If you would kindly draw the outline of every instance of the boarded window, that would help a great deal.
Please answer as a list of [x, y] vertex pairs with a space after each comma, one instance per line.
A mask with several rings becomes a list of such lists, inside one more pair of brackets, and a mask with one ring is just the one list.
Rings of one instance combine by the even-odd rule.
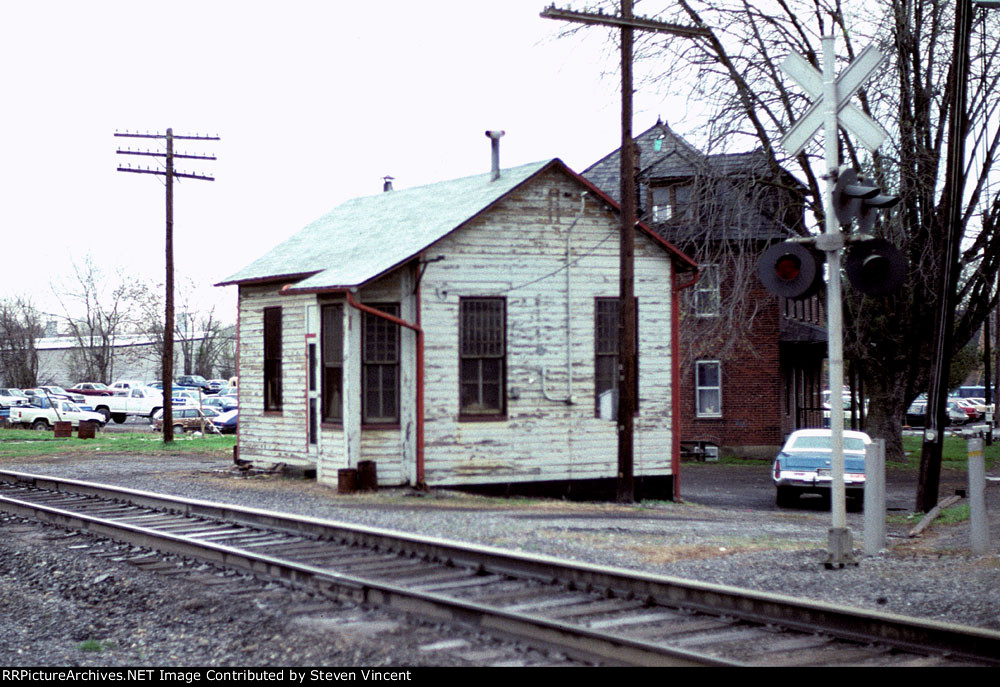
[[461, 298], [460, 303], [460, 414], [469, 416], [486, 415], [503, 415], [505, 411], [506, 391], [505, 298]]
[[[362, 361], [363, 421], [367, 423], [399, 423], [400, 329], [398, 325], [378, 316], [364, 313], [363, 320]], [[395, 317], [399, 317], [399, 304], [374, 304], [370, 307]]]
[[321, 382], [322, 404], [322, 417], [324, 422], [343, 422], [343, 305], [323, 305], [321, 318], [322, 338], [322, 378]]
[[697, 417], [721, 417], [721, 362], [709, 360], [707, 361], [697, 361], [695, 373], [696, 413]]
[[[620, 321], [618, 298], [596, 298], [595, 303], [595, 415], [611, 419], [617, 418], [617, 398], [619, 383], [619, 343]], [[635, 391], [635, 409], [638, 410], [638, 303], [636, 303], [636, 358], [634, 387]]]
[[282, 312], [281, 307], [264, 308], [264, 411], [280, 411], [282, 407]]

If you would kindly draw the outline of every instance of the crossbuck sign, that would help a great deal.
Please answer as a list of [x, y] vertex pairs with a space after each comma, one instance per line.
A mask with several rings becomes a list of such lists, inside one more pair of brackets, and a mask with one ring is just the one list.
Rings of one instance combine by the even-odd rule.
[[[861, 53], [836, 79], [838, 123], [858, 138], [865, 147], [872, 151], [877, 150], [888, 134], [883, 127], [865, 114], [849, 101], [874, 71], [886, 61], [885, 55], [872, 46], [868, 46]], [[806, 113], [790, 128], [781, 141], [782, 146], [793, 156], [797, 156], [824, 124], [824, 96], [823, 75], [803, 57], [796, 53], [790, 53], [781, 66], [782, 70], [799, 84], [813, 101]]]

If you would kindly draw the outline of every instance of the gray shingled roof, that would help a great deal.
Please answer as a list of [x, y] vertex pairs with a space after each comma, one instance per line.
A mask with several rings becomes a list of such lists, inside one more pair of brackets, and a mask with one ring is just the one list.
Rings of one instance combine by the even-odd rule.
[[[652, 177], [685, 177], [692, 176], [703, 170], [705, 156], [673, 131], [663, 121], [659, 121], [654, 126], [634, 138], [639, 150], [640, 180]], [[620, 204], [620, 148], [601, 159], [582, 172], [583, 176]], [[660, 150], [656, 151], [656, 142], [660, 140]]]
[[548, 160], [503, 170], [499, 179], [493, 182], [489, 173], [407, 189], [397, 190], [349, 200], [309, 225], [248, 266], [216, 285], [227, 285], [287, 277], [291, 280], [307, 277], [295, 284], [297, 289], [321, 289], [359, 286], [383, 274], [414, 256], [478, 214], [556, 160]]
[[[728, 179], [769, 179], [773, 173], [763, 152], [759, 150], [743, 153], [704, 155], [659, 120], [656, 124], [634, 138], [639, 152], [638, 166], [637, 207], [641, 219], [651, 225], [656, 232], [669, 241], [684, 245], [688, 242], [709, 239], [718, 241], [747, 240], [769, 241], [778, 238], [786, 238], [793, 233], [772, 213], [780, 204], [781, 194], [774, 188], [775, 193], [758, 196], [759, 206], [752, 213], [746, 203], [750, 198], [739, 199], [744, 193]], [[678, 222], [654, 224], [647, 214], [650, 210], [646, 206], [650, 184], [694, 178], [718, 184], [715, 198], [730, 198], [735, 202], [729, 215], [721, 206], [706, 214], [708, 224]], [[582, 173], [584, 177], [616, 201], [620, 201], [620, 148], [601, 159]], [[789, 176], [782, 180], [791, 185], [800, 185]], [[724, 190], [731, 186], [732, 194]]]

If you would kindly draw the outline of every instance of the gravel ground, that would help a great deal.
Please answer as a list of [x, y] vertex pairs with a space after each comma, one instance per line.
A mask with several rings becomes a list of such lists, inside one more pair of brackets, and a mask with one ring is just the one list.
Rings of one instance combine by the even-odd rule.
[[[824, 565], [829, 513], [808, 510], [780, 512], [656, 502], [633, 505], [474, 497], [445, 491], [380, 490], [377, 494], [337, 495], [336, 489], [307, 480], [240, 473], [226, 460], [213, 458], [80, 456], [1, 463], [0, 468], [63, 476], [413, 532], [589, 562], [756, 589], [930, 619], [1000, 630], [1000, 489], [990, 487], [991, 551], [983, 556], [970, 554], [967, 525], [934, 525], [917, 539], [904, 536], [914, 523], [890, 522], [889, 550], [871, 558], [858, 553], [858, 565], [828, 571]], [[463, 628], [360, 606], [349, 600], [330, 601], [238, 574], [178, 560], [168, 572], [144, 569], [125, 560], [143, 553], [48, 527], [0, 517], [0, 665], [317, 666], [567, 665], [566, 657], [534, 651]], [[856, 548], [862, 543], [861, 514], [848, 515]]]

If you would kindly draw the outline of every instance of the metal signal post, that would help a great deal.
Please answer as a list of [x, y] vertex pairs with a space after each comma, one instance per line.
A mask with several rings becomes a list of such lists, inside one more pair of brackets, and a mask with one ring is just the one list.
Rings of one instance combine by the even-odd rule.
[[[831, 447], [831, 500], [832, 526], [829, 532], [827, 568], [840, 567], [854, 562], [851, 534], [846, 525], [846, 504], [843, 445], [844, 419], [841, 398], [844, 377], [841, 254], [846, 242], [841, 226], [842, 217], [848, 222], [868, 203], [874, 207], [888, 207], [894, 200], [889, 197], [874, 203], [878, 190], [856, 185], [856, 178], [843, 176], [839, 164], [839, 127], [844, 128], [855, 135], [870, 150], [876, 150], [887, 136], [885, 129], [850, 104], [849, 99], [885, 61], [885, 57], [870, 45], [837, 77], [835, 70], [834, 36], [823, 36], [823, 68], [821, 73], [800, 55], [790, 54], [781, 67], [815, 100], [806, 112], [785, 134], [781, 143], [791, 155], [798, 155], [812, 138], [823, 129], [827, 189], [824, 198], [825, 232], [814, 240], [814, 246], [825, 254], [827, 265], [828, 366], [829, 372]], [[873, 246], [869, 243], [868, 250], [853, 262], [863, 284], [868, 271], [886, 275], [885, 282], [895, 271], [883, 245]], [[780, 293], [790, 289], [807, 291], [811, 284], [782, 279], [780, 272], [773, 280]], [[780, 251], [770, 257], [776, 267], [784, 256]], [[876, 283], [870, 286], [875, 290], [890, 289], [887, 284]], [[847, 207], [838, 213], [838, 203], [842, 202]], [[870, 218], [866, 206], [863, 222]]]
[[217, 160], [213, 155], [176, 154], [173, 147], [175, 140], [210, 141], [219, 141], [219, 136], [183, 135], [174, 136], [171, 128], [167, 128], [165, 134], [115, 133], [116, 138], [165, 139], [166, 152], [118, 149], [116, 154], [165, 158], [164, 169], [137, 168], [119, 165], [118, 171], [164, 176], [166, 189], [165, 294], [165, 315], [162, 364], [163, 406], [163, 438], [165, 443], [173, 442], [172, 405], [173, 371], [174, 293], [173, 236], [173, 181], [175, 177], [214, 181], [214, 177], [196, 173], [178, 172], [174, 170], [174, 158], [201, 160]]

